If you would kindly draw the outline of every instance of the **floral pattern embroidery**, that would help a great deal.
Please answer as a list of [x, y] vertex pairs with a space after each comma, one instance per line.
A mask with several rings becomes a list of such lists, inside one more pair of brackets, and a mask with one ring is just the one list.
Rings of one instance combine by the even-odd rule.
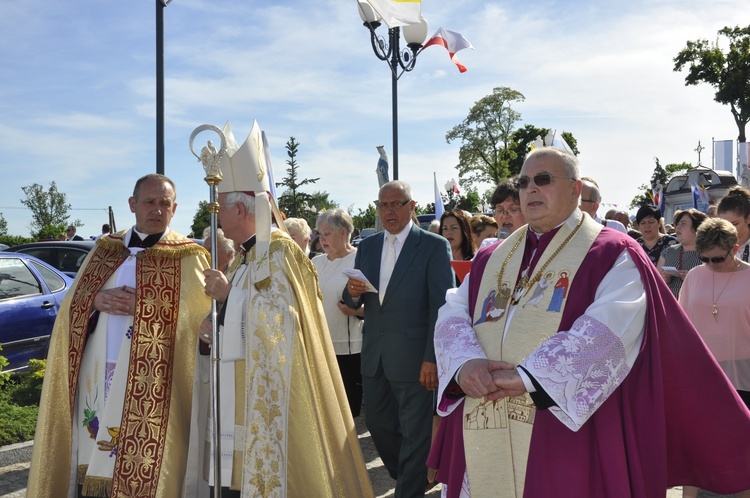
[[524, 363], [529, 372], [543, 387], [546, 392], [557, 404], [556, 413], [567, 426], [574, 429], [586, 421], [622, 382], [630, 370], [626, 362], [626, 354], [624, 346], [620, 338], [601, 322], [587, 315], [583, 315], [576, 320], [571, 330], [555, 334], [545, 341]]

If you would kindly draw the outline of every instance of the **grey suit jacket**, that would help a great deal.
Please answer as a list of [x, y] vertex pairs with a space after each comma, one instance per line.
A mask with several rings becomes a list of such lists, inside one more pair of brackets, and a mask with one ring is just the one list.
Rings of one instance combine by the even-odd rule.
[[[364, 314], [363, 345], [361, 354], [362, 374], [369, 376], [374, 375], [381, 360], [385, 375], [391, 381], [418, 381], [423, 361], [435, 362], [433, 336], [438, 310], [444, 303], [446, 291], [454, 285], [455, 278], [450, 262], [451, 252], [448, 240], [413, 225], [398, 257], [382, 305], [378, 294], [369, 291], [354, 301], [345, 287], [342, 298], [346, 304], [355, 308], [364, 303]], [[362, 240], [358, 248], [354, 267], [360, 270], [377, 289], [380, 279], [380, 267], [385, 231]]]

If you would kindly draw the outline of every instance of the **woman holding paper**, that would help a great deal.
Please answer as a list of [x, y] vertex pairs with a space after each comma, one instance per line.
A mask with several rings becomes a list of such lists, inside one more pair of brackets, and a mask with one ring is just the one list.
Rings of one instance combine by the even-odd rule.
[[354, 268], [356, 249], [350, 243], [350, 238], [353, 231], [353, 223], [349, 214], [341, 208], [335, 208], [322, 213], [316, 223], [320, 244], [325, 254], [316, 255], [312, 260], [318, 272], [320, 288], [323, 296], [323, 305], [328, 326], [353, 418], [360, 414], [362, 403], [362, 382], [360, 373], [363, 323], [363, 308], [356, 310], [349, 308], [341, 302], [342, 292], [349, 278], [342, 273], [344, 269]]
[[696, 232], [701, 223], [708, 218], [707, 215], [695, 209], [691, 208], [676, 213], [673, 220], [676, 237], [679, 243], [665, 248], [658, 261], [657, 268], [676, 298], [678, 298], [683, 281], [689, 270], [701, 264], [696, 251]]

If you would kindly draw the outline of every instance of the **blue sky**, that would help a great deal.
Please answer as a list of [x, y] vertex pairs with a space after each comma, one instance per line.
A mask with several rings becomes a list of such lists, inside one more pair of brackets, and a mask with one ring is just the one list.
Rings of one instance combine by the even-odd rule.
[[[422, 12], [430, 24], [430, 35], [439, 27], [463, 33], [476, 48], [458, 53], [468, 72], [460, 74], [441, 47], [430, 48], [418, 57], [417, 68], [399, 81], [399, 177], [411, 184], [419, 204], [433, 201], [433, 171], [441, 186], [455, 176], [459, 143], [446, 144], [445, 132], [463, 120], [472, 104], [502, 85], [524, 93], [526, 100], [516, 106], [524, 123], [573, 132], [578, 141], [582, 171], [600, 182], [605, 202], [627, 204], [650, 176], [657, 156], [663, 164], [686, 161], [696, 164], [698, 140], [706, 147], [701, 163], [711, 165], [710, 139], [732, 139], [738, 136], [729, 109], [714, 102], [710, 86], [684, 87], [684, 74], [672, 72], [672, 59], [689, 39], [714, 39], [720, 27], [750, 23], [745, 1], [629, 1], [614, 8], [596, 1], [533, 1], [423, 0]], [[175, 0], [165, 9], [166, 174], [177, 183], [179, 205], [172, 227], [187, 234], [199, 201], [209, 197], [202, 169], [188, 149], [189, 134], [200, 124], [222, 125], [229, 119], [240, 142], [249, 132], [254, 118], [268, 134], [276, 178], [285, 176], [286, 142], [293, 135], [300, 143], [298, 161], [302, 177], [321, 178], [309, 191], [324, 190], [343, 208], [363, 209], [377, 197], [377, 144], [391, 152], [391, 90], [388, 66], [375, 58], [354, 0], [281, 1]], [[82, 235], [96, 235], [112, 205], [120, 230], [134, 221], [126, 203], [136, 178], [155, 170], [155, 7], [153, 1], [31, 0], [6, 3], [0, 23], [0, 168], [4, 185], [0, 208], [12, 235], [28, 235], [29, 213], [21, 204], [23, 185], [56, 183], [72, 205], [71, 217], [83, 220]]]

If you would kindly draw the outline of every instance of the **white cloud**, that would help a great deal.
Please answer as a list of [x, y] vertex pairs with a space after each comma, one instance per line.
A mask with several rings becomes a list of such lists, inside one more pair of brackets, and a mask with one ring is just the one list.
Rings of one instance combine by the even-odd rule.
[[[430, 22], [430, 35], [440, 26], [463, 33], [477, 48], [458, 53], [469, 72], [460, 75], [441, 47], [431, 48], [420, 55], [414, 72], [402, 75], [398, 85], [400, 178], [411, 182], [420, 205], [432, 201], [432, 171], [442, 183], [456, 175], [458, 144], [446, 144], [445, 132], [463, 120], [473, 103], [503, 85], [522, 92], [527, 100], [517, 106], [525, 123], [571, 131], [578, 140], [584, 170], [599, 181], [606, 201], [629, 202], [639, 185], [649, 180], [655, 156], [663, 163], [697, 161], [696, 144], [737, 136], [729, 109], [713, 102], [713, 90], [708, 86], [684, 87], [684, 75], [672, 72], [672, 60], [688, 39], [715, 39], [718, 28], [736, 24], [745, 7], [741, 1], [639, 1], [613, 6], [592, 1], [498, 2], [424, 0], [423, 13]], [[301, 143], [299, 160], [303, 177], [321, 177], [311, 190], [325, 190], [339, 205], [363, 208], [377, 193], [375, 145], [384, 145], [391, 155], [391, 80], [388, 65], [376, 59], [353, 0], [259, 2], [180, 0], [165, 8], [166, 172], [177, 182], [180, 206], [173, 227], [187, 233], [198, 201], [208, 197], [201, 170], [186, 146], [189, 134], [199, 124], [232, 122], [238, 136], [247, 133], [256, 118], [269, 136], [277, 178], [284, 176], [287, 138], [294, 135]], [[0, 70], [0, 147], [9, 152], [0, 163], [10, 204], [22, 196], [22, 185], [56, 181], [76, 208], [116, 205], [120, 228], [132, 221], [126, 202], [136, 178], [154, 170], [154, 5], [149, 3], [33, 0], [9, 3], [0, 22], [0, 54], [5, 62]], [[27, 220], [1, 208], [13, 233], [26, 234]], [[95, 211], [86, 225], [94, 231], [101, 224]], [[710, 150], [702, 155], [704, 165], [710, 161]]]

